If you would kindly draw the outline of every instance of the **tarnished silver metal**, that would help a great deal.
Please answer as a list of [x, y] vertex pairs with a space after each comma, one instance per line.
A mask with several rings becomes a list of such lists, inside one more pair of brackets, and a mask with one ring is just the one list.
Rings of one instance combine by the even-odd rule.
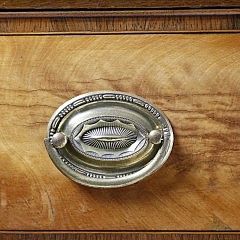
[[149, 139], [152, 144], [160, 144], [162, 139], [162, 129], [155, 129], [151, 131], [150, 132], [148, 136]]
[[67, 137], [64, 133], [60, 132], [55, 133], [52, 137], [52, 143], [54, 147], [58, 148], [62, 148], [66, 145], [67, 141]]
[[108, 188], [125, 186], [136, 182], [151, 174], [163, 165], [167, 159], [171, 151], [173, 144], [173, 133], [172, 128], [168, 120], [164, 114], [154, 106], [142, 98], [122, 92], [100, 91], [102, 92], [93, 92], [81, 95], [70, 100], [58, 108], [50, 120], [45, 141], [46, 148], [50, 157], [59, 170], [74, 181], [87, 186]]

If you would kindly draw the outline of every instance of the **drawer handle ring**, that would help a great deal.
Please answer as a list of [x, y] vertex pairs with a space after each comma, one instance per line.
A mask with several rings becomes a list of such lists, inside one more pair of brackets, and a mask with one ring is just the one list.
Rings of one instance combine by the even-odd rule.
[[137, 96], [122, 92], [99, 91], [101, 92], [92, 92], [78, 96], [66, 102], [56, 110], [49, 122], [47, 131], [47, 135], [44, 141], [46, 148], [51, 159], [56, 166], [61, 172], [74, 181], [87, 186], [106, 188], [126, 186], [134, 183], [144, 178], [154, 172], [164, 164], [170, 154], [173, 144], [173, 131], [170, 123], [162, 111], [145, 100]]

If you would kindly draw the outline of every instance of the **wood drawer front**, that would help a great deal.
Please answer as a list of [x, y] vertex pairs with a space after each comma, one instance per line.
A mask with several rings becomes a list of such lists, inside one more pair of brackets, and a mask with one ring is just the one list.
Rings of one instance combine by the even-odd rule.
[[[160, 230], [239, 230], [240, 193], [239, 189], [240, 171], [239, 163], [240, 147], [239, 128], [240, 106], [240, 35], [228, 34], [207, 35], [203, 34], [183, 35], [115, 35], [75, 36], [12, 36], [0, 37], [1, 72], [0, 101], [1, 119], [0, 132], [1, 136], [0, 147], [0, 173], [1, 179], [0, 230]], [[155, 174], [136, 184], [125, 188], [104, 190], [84, 187], [73, 182], [61, 174], [49, 159], [43, 143], [49, 118], [58, 106], [74, 96], [91, 91], [106, 90], [124, 91], [142, 96], [162, 109], [170, 120], [174, 129], [175, 141], [172, 153], [166, 164]]]

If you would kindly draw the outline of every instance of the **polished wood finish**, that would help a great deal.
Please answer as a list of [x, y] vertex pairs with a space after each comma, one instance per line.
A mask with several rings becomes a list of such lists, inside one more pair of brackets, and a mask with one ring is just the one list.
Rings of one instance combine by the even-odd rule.
[[203, 235], [200, 233], [187, 233], [189, 232], [181, 233], [177, 233], [179, 232], [174, 233], [170, 232], [171, 233], [157, 232], [134, 232], [136, 233], [128, 232], [76, 232], [78, 231], [72, 232], [44, 232], [40, 233], [32, 232], [27, 232], [21, 231], [23, 232], [5, 232], [0, 235], [1, 240], [24, 240], [28, 239], [35, 240], [50, 240], [54, 239], [59, 240], [99, 240], [97, 239], [106, 240], [137, 240], [141, 239], [148, 240], [204, 240], [239, 240], [240, 234], [236, 233], [224, 233], [226, 232], [211, 233], [207, 232]]
[[[0, 130], [0, 177], [0, 230], [7, 230], [172, 230], [204, 230], [223, 231], [240, 230], [239, 212], [240, 208], [240, 167], [239, 163], [240, 147], [239, 127], [240, 109], [240, 35], [234, 34], [204, 35], [179, 35], [127, 35], [65, 36], [8, 36], [0, 38], [1, 71], [0, 100], [1, 121]], [[144, 97], [164, 111], [172, 123], [175, 135], [175, 141], [173, 151], [167, 163], [155, 174], [136, 184], [125, 188], [115, 189], [96, 189], [84, 187], [73, 182], [61, 174], [49, 159], [43, 143], [49, 119], [57, 107], [72, 97], [90, 91], [102, 90], [104, 89], [124, 91]]]
[[240, 8], [234, 9], [193, 9], [157, 10], [130, 10], [118, 11], [114, 10], [102, 11], [43, 11], [26, 11], [0, 12], [0, 35], [19, 34], [75, 34], [122, 33], [161, 33], [206, 32], [240, 32]]
[[172, 1], [160, 0], [153, 0], [149, 1], [135, 0], [125, 1], [95, 0], [91, 1], [87, 0], [76, 1], [70, 0], [65, 1], [61, 0], [51, 1], [47, 0], [39, 1], [28, 0], [10, 1], [6, 1], [0, 0], [0, 35], [19, 34], [67, 34], [132, 33], [164, 33], [201, 32], [240, 32], [240, 2], [236, 0], [226, 0], [222, 1], [216, 0], [209, 1], [205, 0]]
[[240, 4], [238, 0], [182, 0], [184, 1], [174, 0], [169, 1], [167, 0], [113, 0], [61, 0], [57, 0], [53, 1], [49, 0], [43, 0], [39, 1], [31, 0], [20, 0], [16, 1], [6, 0], [0, 0], [0, 9], [62, 9], [98, 9], [130, 9], [144, 9], [175, 8], [213, 8], [236, 7], [240, 7]]

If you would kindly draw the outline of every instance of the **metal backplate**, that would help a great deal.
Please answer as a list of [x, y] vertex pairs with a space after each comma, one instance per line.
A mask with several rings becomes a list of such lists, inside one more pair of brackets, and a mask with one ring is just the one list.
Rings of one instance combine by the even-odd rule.
[[45, 141], [46, 148], [51, 159], [61, 172], [73, 180], [87, 186], [108, 188], [125, 186], [136, 182], [151, 174], [163, 165], [170, 153], [173, 145], [173, 133], [172, 128], [167, 118], [162, 112], [142, 98], [122, 92], [100, 91], [102, 92], [93, 92], [78, 96], [70, 100], [59, 107], [50, 120]]

